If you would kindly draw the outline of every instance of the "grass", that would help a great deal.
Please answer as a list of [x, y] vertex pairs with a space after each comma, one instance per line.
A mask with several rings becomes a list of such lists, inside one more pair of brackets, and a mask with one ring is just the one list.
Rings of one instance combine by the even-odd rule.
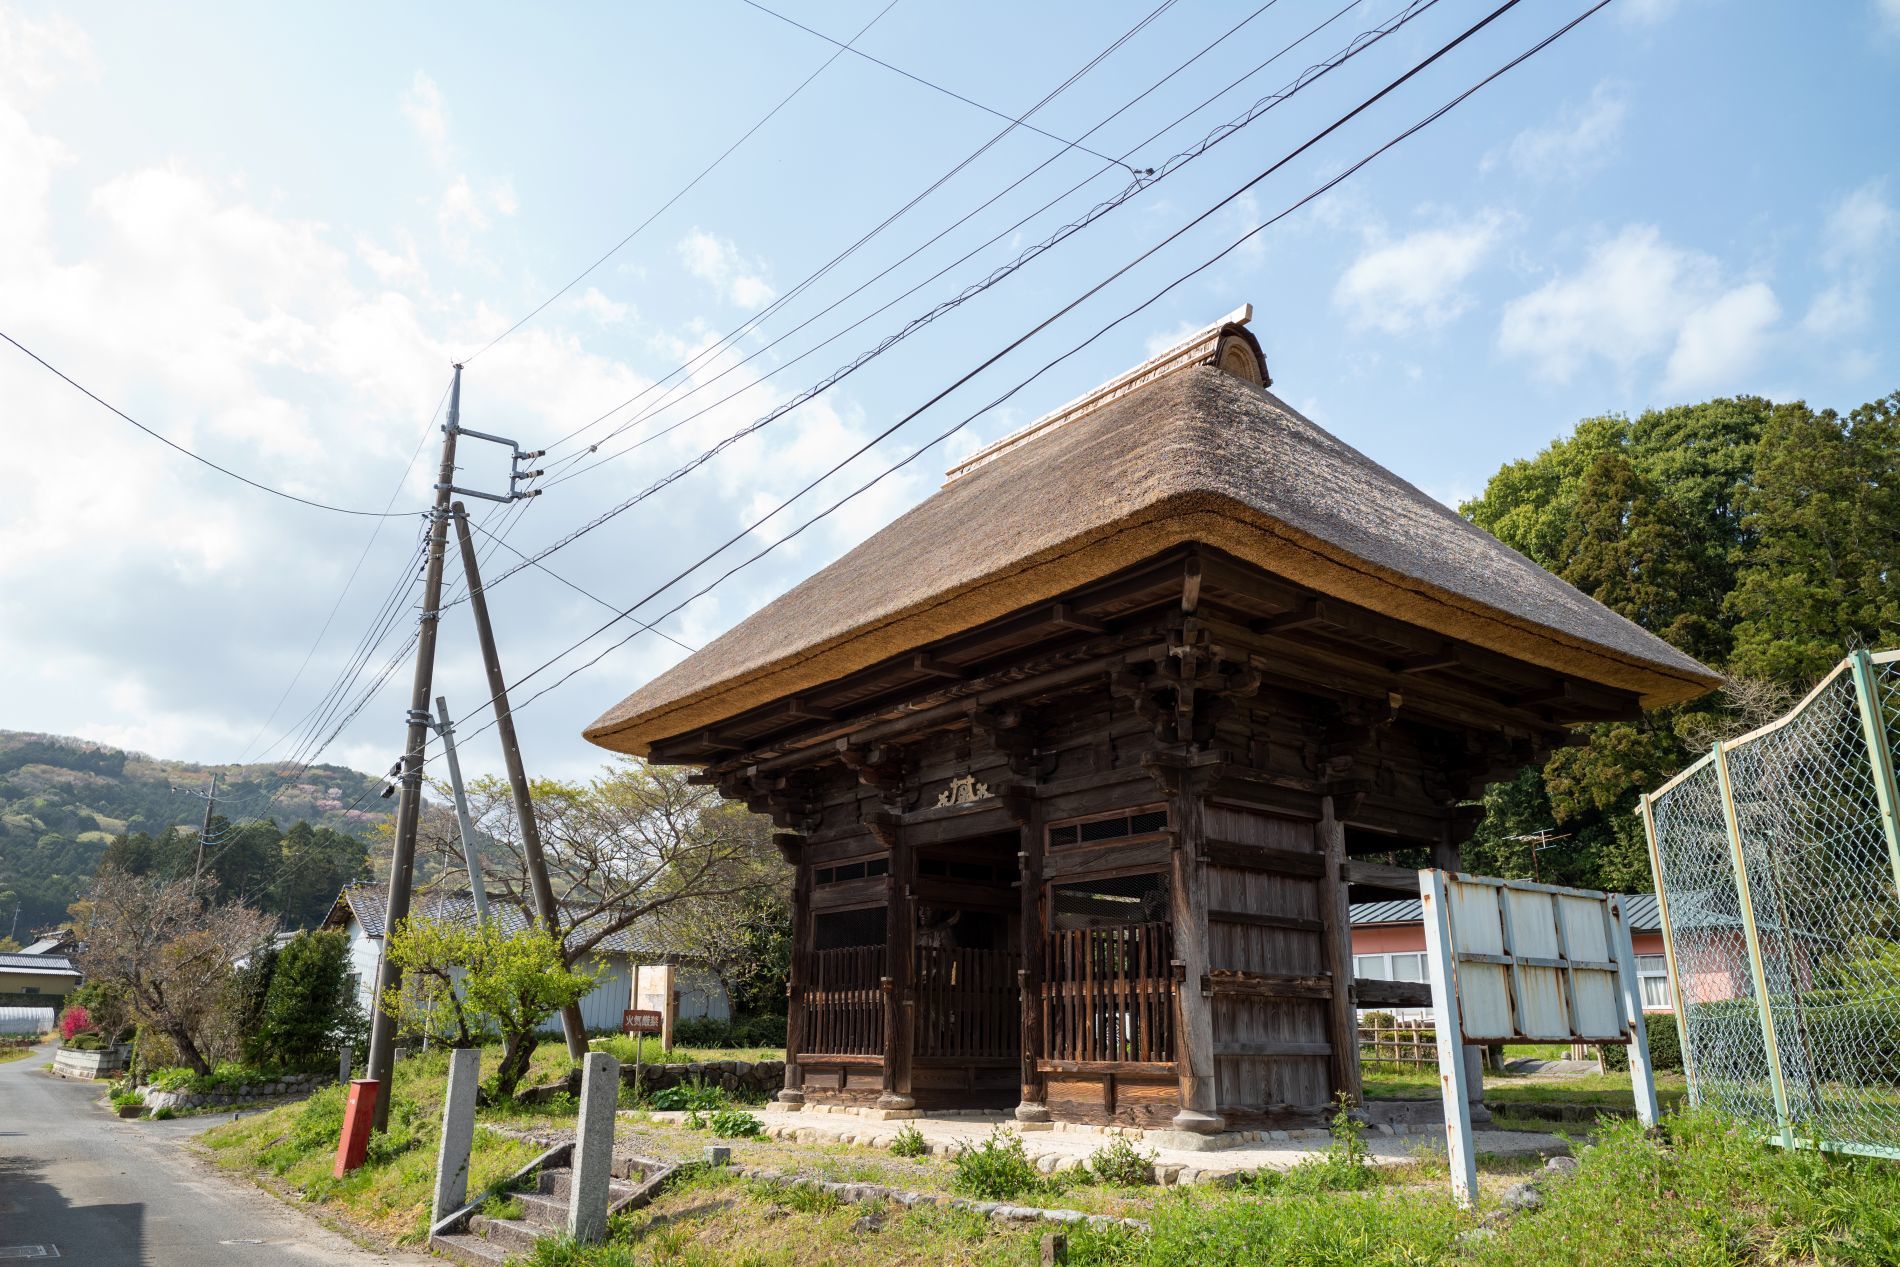
[[[718, 1061], [738, 1061], [750, 1063], [765, 1061], [783, 1061], [785, 1052], [783, 1047], [718, 1048], [677, 1046], [667, 1052], [662, 1049], [657, 1038], [649, 1037], [644, 1041], [644, 1064], [699, 1063]], [[628, 1035], [590, 1040], [591, 1050], [607, 1052], [626, 1066], [635, 1064], [636, 1040]]]
[[[425, 1237], [433, 1187], [437, 1137], [447, 1069], [446, 1050], [413, 1056], [397, 1064], [388, 1132], [373, 1138], [367, 1164], [341, 1180], [332, 1178], [331, 1169], [342, 1122], [345, 1088], [332, 1086], [297, 1104], [285, 1105], [209, 1131], [201, 1138], [222, 1167], [248, 1174], [274, 1188], [293, 1192], [392, 1243], [416, 1243]], [[479, 1125], [474, 1135], [469, 1186], [471, 1195], [493, 1187], [542, 1151], [538, 1146]], [[528, 1083], [545, 1083], [563, 1075], [569, 1068], [564, 1047], [556, 1041], [537, 1050]], [[517, 1124], [539, 1120], [539, 1116], [517, 1116], [506, 1110], [482, 1110], [477, 1122]], [[490, 1072], [499, 1059], [498, 1048], [483, 1050], [483, 1070]]]
[[[1495, 1104], [1559, 1104], [1581, 1106], [1634, 1106], [1630, 1074], [1624, 1072], [1561, 1078], [1528, 1078], [1520, 1075], [1486, 1074], [1484, 1082], [1484, 1099]], [[1367, 1100], [1436, 1098], [1440, 1094], [1436, 1070], [1402, 1070], [1389, 1066], [1369, 1067], [1363, 1080]], [[1656, 1076], [1658, 1096], [1665, 1110], [1679, 1106], [1686, 1098], [1686, 1081], [1681, 1073], [1659, 1072]]]
[[0, 1045], [0, 1064], [25, 1058], [32, 1054], [34, 1048], [30, 1045], [18, 1045], [9, 1043]]

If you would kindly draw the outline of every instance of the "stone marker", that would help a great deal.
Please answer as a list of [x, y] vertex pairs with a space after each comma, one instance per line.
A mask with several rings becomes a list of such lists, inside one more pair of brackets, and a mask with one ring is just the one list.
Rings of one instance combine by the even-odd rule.
[[452, 1051], [443, 1111], [442, 1126], [431, 1223], [438, 1222], [465, 1203], [480, 1071], [480, 1049], [468, 1048]]
[[577, 1138], [573, 1151], [573, 1169], [567, 1225], [568, 1234], [578, 1242], [596, 1242], [605, 1237], [619, 1077], [619, 1062], [603, 1052], [590, 1052], [584, 1060], [579, 1105]]
[[1058, 1232], [1044, 1234], [1041, 1240], [1041, 1255], [1040, 1260], [1042, 1267], [1056, 1267], [1068, 1261], [1068, 1250], [1066, 1234]]
[[339, 1057], [339, 1083], [347, 1085], [351, 1079], [351, 1075], [353, 1064], [353, 1051], [350, 1046], [345, 1045], [340, 1048]]
[[704, 1153], [707, 1164], [716, 1167], [722, 1167], [730, 1164], [731, 1158], [731, 1148], [723, 1145], [708, 1145]]

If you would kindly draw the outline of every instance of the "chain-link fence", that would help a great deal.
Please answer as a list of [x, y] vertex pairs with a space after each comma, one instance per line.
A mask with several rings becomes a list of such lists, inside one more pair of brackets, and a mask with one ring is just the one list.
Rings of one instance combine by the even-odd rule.
[[1900, 817], [1892, 754], [1900, 744], [1900, 651], [1851, 655], [1787, 716], [1714, 750], [1643, 801], [1691, 1098], [1736, 1114], [1783, 1143], [1900, 1157]]

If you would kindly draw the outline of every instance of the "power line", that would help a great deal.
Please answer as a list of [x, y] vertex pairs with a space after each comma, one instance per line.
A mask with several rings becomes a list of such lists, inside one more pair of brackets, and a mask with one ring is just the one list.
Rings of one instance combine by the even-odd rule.
[[[1320, 197], [1388, 151], [1438, 120], [1470, 97], [1562, 37], [1611, 2], [1602, 0], [1274, 215], [1260, 223], [1043, 366], [1010, 389], [825, 508], [797, 528], [738, 563], [657, 618], [663, 620], [846, 504], [1084, 349], [1234, 252], [1266, 229]], [[787, 499], [711, 552], [624, 610], [623, 616], [631, 614], [745, 537], [941, 398], [1166, 245], [1205, 220], [1370, 107], [1515, 6], [1520, 0], [1506, 2], [1236, 190], [1013, 342]], [[636, 629], [514, 707], [516, 712], [598, 662], [640, 633]], [[512, 691], [613, 626], [609, 621], [509, 685]]]
[[233, 471], [179, 444], [109, 403], [6, 333], [0, 330], [0, 337], [70, 386], [134, 427], [171, 448], [216, 471], [249, 486], [283, 499], [311, 507], [353, 516], [380, 518], [399, 518], [412, 516], [415, 512], [383, 512], [349, 509], [315, 501], [267, 485]]
[[[533, 562], [544, 559], [706, 464], [724, 450], [804, 404], [937, 317], [998, 282], [1044, 250], [1049, 249], [1120, 203], [1112, 200], [1018, 257], [1016, 261], [922, 316], [825, 379], [724, 438], [682, 465], [530, 556], [528, 560], [509, 567], [488, 582], [491, 589]], [[1170, 160], [1163, 168], [1170, 173], [1255, 120], [1272, 108], [1429, 8], [1437, 0], [1416, 0], [1393, 19], [1354, 38], [1339, 54], [1310, 68], [1279, 93], [1261, 99], [1238, 121], [1217, 127], [1197, 146]], [[707, 406], [601, 461], [609, 460], [664, 435], [721, 403]], [[1289, 47], [1295, 47], [1352, 7], [1351, 3]]]
[[[820, 281], [825, 275], [879, 235], [1001, 141], [1020, 124], [1013, 121], [971, 152], [879, 223], [799, 283], [658, 380], [650, 384], [625, 404], [630, 404], [687, 371], [730, 344]], [[1171, 8], [1178, 0], [1165, 0], [1056, 86], [1021, 117], [1027, 119], [1063, 93]], [[573, 430], [547, 446], [549, 453], [599, 422], [600, 418]]]
[[[823, 62], [689, 181], [603, 254], [521, 318], [462, 361], [465, 366], [521, 328], [611, 258], [721, 165], [727, 158], [776, 115], [844, 53], [842, 46]], [[897, 4], [899, 0], [890, 0], [852, 37], [853, 41], [863, 36]]]
[[[1065, 149], [1076, 149], [1109, 163], [1127, 167], [1122, 160], [1111, 158], [1081, 144], [1050, 132], [1011, 115], [875, 56], [804, 24], [755, 0], [741, 0], [747, 5], [803, 32], [941, 94], [1054, 141], [1062, 143]], [[1129, 167], [1132, 176], [1135, 170]]]
[[[1378, 27], [1362, 32], [1334, 57], [1311, 66], [1286, 87], [1255, 102], [1247, 111], [1207, 133], [1200, 141], [1166, 160], [1156, 171], [1158, 175], [1134, 182], [1112, 197], [1094, 206], [1085, 215], [1063, 226], [951, 298], [916, 317], [863, 353], [768, 413], [748, 433], [809, 402], [929, 324], [990, 289], [1060, 243], [1126, 203], [1247, 126], [1307, 86], [1429, 9], [1438, 0], [1413, 0], [1399, 14]], [[874, 318], [1016, 230], [1098, 176], [1098, 171], [910, 288], [816, 344], [727, 395], [622, 448], [585, 465], [572, 467], [549, 482], [551, 487], [578, 476], [660, 438], [799, 363], [813, 353]], [[915, 256], [915, 251], [822, 310], [676, 398], [653, 405], [614, 429], [591, 447], [589, 453], [672, 404], [687, 400], [819, 319]], [[1318, 33], [1356, 7], [1359, 0], [1349, 0], [1345, 6], [1220, 92], [1131, 148], [1130, 153], [1158, 137]], [[996, 201], [992, 199], [919, 248], [920, 252]], [[1240, 25], [1268, 7], [1264, 5]], [[1110, 121], [1105, 118], [1091, 133]]]

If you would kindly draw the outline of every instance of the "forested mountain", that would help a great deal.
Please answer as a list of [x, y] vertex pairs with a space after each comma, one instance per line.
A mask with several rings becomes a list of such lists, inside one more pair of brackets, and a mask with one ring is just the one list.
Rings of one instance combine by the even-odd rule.
[[1465, 851], [1471, 870], [1508, 876], [1532, 875], [1531, 844], [1508, 838], [1550, 828], [1570, 836], [1537, 855], [1544, 879], [1610, 889], [1649, 890], [1653, 885], [1634, 801], [1721, 739], [1778, 716], [1852, 648], [1900, 645], [1900, 392], [1846, 414], [1748, 396], [1586, 421], [1533, 458], [1506, 464], [1462, 511], [1472, 520], [1586, 593], [1732, 677], [1725, 692], [1633, 722], [1592, 726], [1586, 744], [1557, 752], [1545, 765], [1488, 791], [1486, 820]]
[[215, 771], [220, 795], [207, 869], [219, 894], [243, 898], [297, 926], [319, 919], [342, 884], [364, 872], [369, 844], [394, 802], [379, 799], [380, 779], [341, 767], [286, 762], [239, 766], [209, 766], [157, 759], [78, 739], [0, 730], [0, 937], [13, 926], [15, 906], [21, 932], [62, 919], [110, 848], [127, 869], [190, 874], [205, 801], [172, 789], [204, 790]]

